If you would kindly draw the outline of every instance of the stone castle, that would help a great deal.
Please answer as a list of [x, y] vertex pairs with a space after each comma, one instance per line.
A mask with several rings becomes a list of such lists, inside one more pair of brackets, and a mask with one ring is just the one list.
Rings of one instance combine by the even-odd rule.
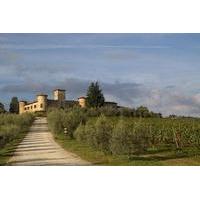
[[[32, 102], [22, 101], [19, 102], [19, 114], [25, 113], [28, 112], [45, 112], [49, 109], [47, 108], [63, 108], [72, 107], [76, 105], [82, 107], [82, 108], [86, 107], [86, 98], [84, 97], [79, 97], [77, 101], [73, 100], [66, 100], [65, 94], [65, 90], [59, 89], [57, 89], [53, 91], [53, 99], [48, 99], [48, 95], [46, 94], [38, 94], [35, 101]], [[117, 107], [117, 103], [113, 102], [105, 102], [105, 106], [108, 106]]]

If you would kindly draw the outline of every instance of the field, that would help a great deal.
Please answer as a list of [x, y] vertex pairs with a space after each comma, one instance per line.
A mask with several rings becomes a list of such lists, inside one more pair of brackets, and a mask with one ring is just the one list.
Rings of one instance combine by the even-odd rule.
[[105, 116], [105, 113], [101, 113], [96, 116], [92, 115], [89, 110], [74, 109], [70, 110], [54, 110], [48, 113], [49, 127], [55, 135], [56, 140], [65, 148], [70, 151], [75, 152], [83, 158], [97, 165], [200, 165], [200, 124], [200, 120], [195, 118], [144, 118], [128, 117], [123, 115], [117, 116], [109, 115]]
[[17, 115], [15, 114], [0, 114], [0, 165], [5, 165], [7, 161], [12, 155], [17, 146], [24, 137], [28, 130], [34, 119], [34, 116], [30, 114]]

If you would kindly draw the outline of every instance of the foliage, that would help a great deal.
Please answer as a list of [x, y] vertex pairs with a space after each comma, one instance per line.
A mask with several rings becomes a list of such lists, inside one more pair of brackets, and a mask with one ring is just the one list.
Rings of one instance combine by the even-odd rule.
[[[54, 133], [64, 134], [64, 127], [66, 127], [71, 138], [73, 138], [90, 146], [98, 150], [115, 155], [127, 155], [129, 156], [142, 153], [147, 152], [151, 149], [157, 150], [165, 148], [173, 150], [184, 150], [188, 148], [200, 148], [200, 120], [193, 118], [160, 118], [159, 116], [156, 118], [147, 117], [147, 110], [143, 108], [138, 110], [142, 111], [140, 117], [133, 117], [134, 109], [129, 109], [121, 111], [120, 114], [116, 112], [113, 117], [112, 113], [112, 109], [103, 107], [101, 108], [94, 108], [88, 109], [76, 108], [65, 110], [59, 110], [51, 111], [48, 115], [49, 124]], [[95, 116], [91, 115], [90, 111], [98, 113]]]
[[83, 109], [77, 108], [76, 107], [71, 109], [65, 110], [59, 109], [61, 110], [55, 109], [48, 112], [48, 123], [50, 128], [54, 133], [59, 134], [64, 132], [64, 128], [66, 128], [67, 132], [67, 136], [68, 134], [71, 138], [73, 137], [73, 133], [80, 123], [85, 123], [86, 117], [86, 116]]
[[3, 113], [5, 113], [5, 109], [3, 104], [0, 102], [0, 114]]
[[134, 151], [134, 147], [132, 143], [133, 138], [133, 134], [131, 130], [131, 126], [123, 120], [120, 120], [118, 124], [116, 126], [113, 131], [113, 133], [111, 141], [111, 150], [113, 154], [118, 155], [123, 154], [127, 154], [129, 155], [133, 153]]
[[132, 108], [122, 107], [102, 106], [103, 107], [93, 108], [95, 107], [87, 108], [86, 108], [85, 112], [87, 112], [88, 117], [96, 117], [101, 115], [102, 114], [108, 117], [115, 116], [133, 117], [150, 118], [162, 118], [162, 115], [159, 113], [150, 112], [147, 108], [143, 107], [140, 107], [136, 109]]
[[110, 106], [104, 106], [98, 109], [99, 111], [99, 115], [102, 114], [109, 117], [112, 116], [119, 116], [120, 114], [120, 110], [117, 108]]
[[125, 108], [120, 108], [119, 111], [120, 109], [120, 114], [121, 116], [130, 117], [135, 117], [136, 116], [136, 112], [135, 109]]
[[34, 116], [30, 114], [24, 114], [20, 115], [12, 114], [0, 114], [0, 147], [2, 147], [8, 143], [14, 140], [18, 135], [23, 133], [27, 131], [32, 123], [34, 118]]
[[137, 108], [136, 111], [136, 116], [139, 117], [149, 117], [150, 115], [148, 108], [143, 106], [141, 106]]
[[17, 97], [13, 97], [11, 101], [9, 111], [10, 113], [14, 113], [18, 114], [19, 112], [19, 105], [18, 98]]
[[89, 87], [87, 93], [87, 97], [86, 102], [88, 107], [93, 107], [97, 108], [103, 106], [103, 105], [105, 101], [105, 99], [101, 89], [100, 88], [98, 82], [92, 82]]
[[47, 117], [48, 121], [49, 128], [52, 129], [50, 130], [56, 134], [59, 134], [64, 132], [64, 127], [63, 123], [65, 112], [64, 110], [60, 109], [61, 110], [55, 109], [51, 109], [48, 113]]
[[106, 117], [103, 115], [101, 115], [96, 122], [95, 127], [95, 137], [96, 147], [100, 150], [104, 152], [110, 152], [110, 140], [112, 136], [112, 125], [108, 122]]

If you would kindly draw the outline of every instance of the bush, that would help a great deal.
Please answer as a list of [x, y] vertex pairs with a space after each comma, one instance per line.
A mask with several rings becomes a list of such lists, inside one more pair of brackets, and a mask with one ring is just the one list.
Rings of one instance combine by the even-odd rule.
[[112, 131], [112, 127], [105, 116], [101, 115], [97, 120], [96, 123], [93, 119], [93, 121], [88, 121], [85, 125], [81, 124], [79, 125], [74, 134], [75, 139], [87, 143], [87, 144], [100, 150], [107, 153], [110, 152], [110, 142]]
[[20, 132], [21, 131], [19, 126], [11, 124], [10, 126], [5, 126], [7, 125], [2, 126], [0, 130], [0, 147], [4, 146], [7, 143], [11, 141], [16, 138], [16, 137]]
[[74, 134], [74, 138], [80, 142], [84, 142], [91, 146], [96, 147], [97, 147], [96, 142], [95, 135], [96, 137], [96, 131], [94, 121], [88, 121], [85, 125], [81, 124], [78, 127], [75, 131]]
[[56, 110], [51, 110], [48, 114], [48, 118], [47, 116], [49, 126], [53, 133], [58, 134], [64, 133], [64, 128], [68, 129], [67, 130], [67, 134], [72, 138], [74, 132], [80, 123], [81, 123], [85, 124], [87, 116], [81, 108], [75, 108], [73, 109], [64, 110], [60, 110], [54, 109]]
[[73, 135], [76, 140], [80, 142], [86, 142], [87, 140], [87, 138], [85, 132], [85, 125], [82, 124], [81, 123], [75, 131]]
[[64, 132], [64, 128], [63, 123], [65, 112], [62, 110], [53, 109], [49, 112], [48, 113], [47, 118], [49, 127], [52, 132], [56, 134], [59, 134]]
[[126, 108], [121, 108], [119, 109], [120, 111], [120, 115], [126, 117], [134, 117], [135, 115], [135, 110], [134, 109]]
[[95, 124], [95, 141], [96, 147], [100, 150], [104, 152], [110, 152], [110, 141], [112, 133], [112, 128], [113, 128], [107, 120], [107, 118], [103, 115], [101, 115], [98, 119]]
[[133, 135], [131, 126], [123, 120], [120, 120], [116, 127], [114, 128], [111, 140], [111, 150], [114, 155], [121, 155], [125, 154], [129, 155], [133, 153], [134, 151], [134, 147], [132, 142], [133, 140], [134, 135]]
[[141, 126], [138, 124], [131, 124], [127, 122], [123, 119], [121, 119], [116, 126], [113, 131], [111, 142], [111, 150], [113, 154], [118, 155], [129, 155], [141, 153], [145, 151], [148, 147], [149, 142], [148, 141], [149, 138], [146, 131], [147, 129], [143, 125]]
[[99, 112], [104, 115], [109, 117], [112, 116], [119, 116], [120, 114], [120, 110], [117, 108], [116, 108], [109, 106], [106, 106], [99, 108]]
[[91, 146], [95, 148], [97, 148], [96, 132], [96, 129], [94, 121], [88, 121], [85, 126], [85, 130], [83, 131], [85, 131], [86, 143]]
[[100, 112], [98, 108], [89, 108], [88, 107], [87, 112], [88, 117], [98, 117], [100, 114]]
[[28, 130], [34, 119], [34, 116], [31, 114], [24, 114], [20, 115], [12, 114], [1, 114], [0, 117], [0, 147], [2, 147], [13, 140], [15, 140], [18, 136], [18, 135], [27, 131], [29, 131]]

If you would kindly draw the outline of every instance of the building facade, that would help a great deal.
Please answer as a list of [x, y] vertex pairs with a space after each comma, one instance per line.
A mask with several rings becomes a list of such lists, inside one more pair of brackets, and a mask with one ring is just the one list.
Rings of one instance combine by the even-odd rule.
[[[44, 94], [38, 94], [35, 101], [32, 102], [22, 101], [19, 102], [19, 114], [30, 112], [34, 113], [35, 112], [45, 112], [49, 109], [47, 108], [63, 108], [72, 107], [76, 105], [84, 108], [85, 106], [86, 108], [86, 98], [84, 97], [79, 97], [77, 101], [73, 100], [66, 100], [65, 92], [66, 91], [61, 89], [57, 89], [53, 91], [53, 99], [48, 99], [48, 95]], [[112, 106], [116, 107], [117, 105], [117, 103], [111, 102], [105, 102], [105, 105], [108, 106]]]

